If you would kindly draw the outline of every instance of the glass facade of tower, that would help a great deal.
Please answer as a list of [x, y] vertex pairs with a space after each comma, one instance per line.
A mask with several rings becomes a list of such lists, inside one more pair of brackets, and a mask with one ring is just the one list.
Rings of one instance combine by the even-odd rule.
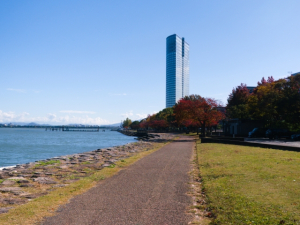
[[167, 36], [166, 55], [166, 107], [172, 107], [179, 100], [185, 96], [189, 95], [189, 45], [185, 42], [184, 38], [181, 38], [175, 34], [168, 37]]

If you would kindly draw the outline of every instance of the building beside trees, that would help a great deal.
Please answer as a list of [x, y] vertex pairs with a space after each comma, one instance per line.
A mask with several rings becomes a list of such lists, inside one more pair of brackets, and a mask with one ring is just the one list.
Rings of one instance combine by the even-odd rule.
[[180, 38], [178, 35], [174, 34], [167, 37], [166, 42], [166, 108], [172, 107], [182, 98], [189, 95], [189, 45], [184, 38]]
[[[286, 128], [292, 131], [300, 131], [300, 74], [295, 74], [284, 79], [280, 79], [275, 81], [273, 77], [268, 77], [268, 79], [262, 78], [257, 87], [251, 93], [245, 84], [242, 84], [233, 89], [232, 93], [229, 96], [227, 102], [227, 120], [226, 122], [227, 126], [224, 126], [225, 133], [243, 135], [247, 132], [251, 131], [250, 127], [241, 130], [237, 128], [233, 128], [234, 120], [238, 119], [241, 121], [248, 121], [254, 125], [257, 122], [256, 127], [271, 128]], [[228, 131], [228, 126], [230, 127]]]

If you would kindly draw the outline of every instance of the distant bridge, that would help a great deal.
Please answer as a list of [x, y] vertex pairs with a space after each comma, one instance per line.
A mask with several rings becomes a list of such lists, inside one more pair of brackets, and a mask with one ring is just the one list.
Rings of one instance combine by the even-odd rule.
[[90, 127], [85, 127], [69, 126], [54, 126], [50, 127], [47, 127], [46, 126], [45, 131], [64, 131], [81, 132], [99, 132], [101, 128], [102, 129], [104, 129], [101, 131], [105, 131], [106, 126], [99, 127], [101, 126], [94, 127], [96, 126]]
[[73, 131], [92, 132], [99, 132], [100, 130], [105, 131], [105, 129], [115, 130], [119, 127], [115, 126], [104, 126], [106, 125], [98, 126], [72, 126], [64, 125], [66, 126], [59, 125], [55, 126], [39, 125], [32, 125], [34, 126], [26, 125], [8, 125], [10, 126], [2, 125], [0, 123], [0, 128], [41, 128], [46, 130], [44, 131]]
[[105, 129], [111, 129], [111, 127], [100, 126], [94, 127], [83, 127], [67, 126], [50, 126], [45, 128], [46, 131], [65, 131], [82, 132], [99, 132], [101, 128], [105, 133]]
[[101, 127], [68, 127], [62, 126], [64, 127], [47, 127], [46, 126], [45, 131], [65, 131], [82, 132], [99, 132], [100, 128]]

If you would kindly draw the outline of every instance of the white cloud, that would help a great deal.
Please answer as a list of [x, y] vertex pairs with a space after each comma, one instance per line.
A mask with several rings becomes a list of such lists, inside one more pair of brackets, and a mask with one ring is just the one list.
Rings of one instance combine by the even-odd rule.
[[56, 119], [56, 115], [51, 113], [48, 113], [48, 119], [51, 120], [55, 120]]
[[131, 111], [121, 114], [121, 116], [127, 118], [134, 115], [132, 110], [129, 110]]
[[157, 111], [153, 111], [153, 112], [148, 114], [144, 113], [133, 113], [133, 110], [129, 110], [131, 111], [122, 114], [120, 115], [124, 118], [130, 118], [132, 120], [138, 120], [146, 118], [149, 114], [152, 115], [157, 113]]
[[1, 109], [0, 111], [0, 122], [14, 122], [23, 120], [30, 114], [26, 112], [25, 112], [18, 114], [13, 113], [15, 112], [3, 112]]
[[0, 123], [19, 122], [33, 122], [40, 123], [61, 124], [59, 125], [74, 123], [79, 124], [83, 124], [100, 125], [109, 124], [109, 121], [101, 118], [100, 117], [96, 117], [94, 118], [87, 115], [79, 116], [68, 116], [70, 115], [62, 116], [57, 116], [56, 114], [50, 113], [43, 117], [32, 117], [28, 114], [30, 113], [25, 112], [18, 114], [17, 114], [13, 112], [4, 112], [0, 110]]
[[65, 115], [67, 116], [58, 117], [53, 120], [53, 122], [59, 123], [62, 124], [76, 123], [79, 124], [94, 124], [98, 125], [105, 124], [109, 124], [109, 121], [101, 118], [99, 117], [94, 118], [87, 116], [77, 117], [79, 116], [73, 116]]
[[2, 112], [0, 109], [0, 122], [7, 120], [10, 120], [14, 118], [14, 113], [12, 112]]
[[137, 119], [143, 119], [147, 117], [147, 114], [137, 114], [135, 115], [139, 118]]
[[62, 113], [77, 114], [94, 114], [97, 112], [89, 111], [82, 111], [68, 110], [61, 110], [63, 111], [58, 111]]
[[19, 89], [7, 88], [8, 91], [12, 91], [20, 93], [26, 93], [26, 90], [22, 89]]

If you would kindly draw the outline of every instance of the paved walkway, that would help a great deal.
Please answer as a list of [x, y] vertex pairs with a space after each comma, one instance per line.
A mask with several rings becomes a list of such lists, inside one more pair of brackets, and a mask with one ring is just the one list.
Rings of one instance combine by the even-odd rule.
[[186, 195], [189, 189], [188, 183], [189, 181], [190, 162], [192, 155], [194, 143], [192, 138], [188, 137], [181, 137], [181, 138], [163, 147], [159, 150], [145, 157], [129, 167], [121, 171], [116, 175], [101, 182], [94, 188], [85, 193], [74, 198], [66, 205], [61, 207], [55, 216], [47, 218], [43, 223], [45, 225], [95, 225], [132, 225], [174, 225], [187, 224], [192, 218], [186, 212], [192, 203], [191, 197]]
[[300, 147], [300, 141], [296, 141], [285, 139], [270, 140], [266, 138], [245, 138], [245, 141], [249, 142], [265, 144], [279, 145], [283, 146]]

